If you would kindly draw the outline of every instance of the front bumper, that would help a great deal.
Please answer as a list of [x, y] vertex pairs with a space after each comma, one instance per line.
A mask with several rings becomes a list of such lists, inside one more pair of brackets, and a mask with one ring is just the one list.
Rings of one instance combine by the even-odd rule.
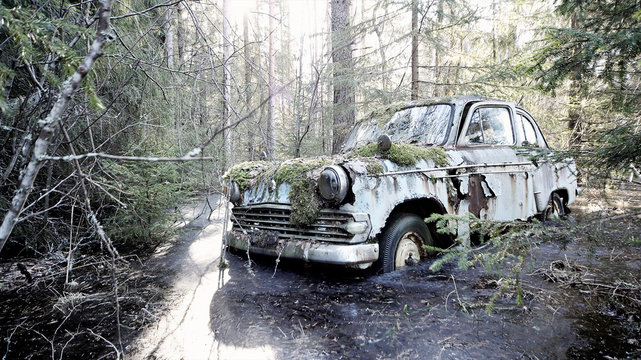
[[260, 254], [275, 256], [282, 258], [297, 259], [312, 262], [350, 266], [354, 265], [362, 268], [366, 268], [378, 259], [379, 249], [378, 243], [370, 244], [365, 243], [349, 245], [332, 243], [301, 240], [292, 240], [278, 239], [276, 234], [272, 234], [264, 232], [258, 232], [244, 233], [232, 230], [228, 232], [224, 239], [227, 246], [246, 251], [249, 247], [249, 252]]

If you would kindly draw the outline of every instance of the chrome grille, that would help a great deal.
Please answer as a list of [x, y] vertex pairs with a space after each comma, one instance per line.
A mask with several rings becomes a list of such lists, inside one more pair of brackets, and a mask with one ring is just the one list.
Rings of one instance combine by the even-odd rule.
[[279, 238], [290, 239], [320, 240], [324, 241], [341, 242], [350, 242], [354, 236], [345, 229], [347, 223], [354, 220], [354, 215], [347, 212], [342, 212], [335, 210], [321, 210], [316, 222], [308, 226], [302, 227], [296, 227], [290, 220], [291, 209], [289, 206], [280, 204], [262, 204], [249, 206], [235, 207], [232, 210], [233, 230], [248, 232], [256, 230], [275, 232]]

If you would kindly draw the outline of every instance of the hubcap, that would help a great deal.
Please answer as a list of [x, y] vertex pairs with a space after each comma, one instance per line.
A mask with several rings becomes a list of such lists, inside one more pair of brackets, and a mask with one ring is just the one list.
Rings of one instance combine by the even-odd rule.
[[420, 259], [420, 251], [418, 245], [420, 242], [420, 237], [417, 233], [413, 232], [407, 232], [400, 240], [396, 251], [395, 258], [395, 268], [398, 269], [408, 265], [408, 263], [417, 264]]

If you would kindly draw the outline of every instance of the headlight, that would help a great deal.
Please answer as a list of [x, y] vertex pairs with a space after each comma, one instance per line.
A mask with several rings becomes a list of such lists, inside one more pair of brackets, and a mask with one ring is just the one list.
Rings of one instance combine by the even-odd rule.
[[224, 191], [226, 196], [228, 197], [229, 201], [235, 204], [237, 202], [241, 199], [241, 193], [238, 184], [232, 181], [230, 185], [226, 185]]
[[343, 201], [347, 194], [349, 183], [348, 177], [345, 171], [341, 167], [333, 165], [326, 168], [322, 171], [318, 183], [319, 191], [322, 197], [327, 200], [332, 202], [339, 203]]

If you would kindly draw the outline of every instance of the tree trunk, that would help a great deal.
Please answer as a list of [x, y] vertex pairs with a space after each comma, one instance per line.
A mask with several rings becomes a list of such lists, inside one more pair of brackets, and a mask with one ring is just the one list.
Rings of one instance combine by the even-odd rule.
[[497, 1], [493, 0], [491, 5], [492, 15], [492, 56], [494, 64], [498, 64], [497, 46], [496, 21], [496, 2]]
[[182, 20], [182, 6], [179, 2], [176, 6], [176, 35], [178, 55], [178, 65], [182, 67], [184, 60], [185, 36], [185, 32]]
[[[243, 18], [243, 42], [245, 66], [244, 70], [245, 90], [245, 105], [248, 112], [251, 108], [251, 74], [250, 51], [249, 47], [250, 45], [249, 41], [248, 26], [249, 28], [248, 19], [248, 13], [246, 12]], [[247, 127], [247, 142], [248, 160], [254, 160], [254, 130], [250, 120], [249, 124]]]
[[418, 70], [418, 0], [412, 0], [412, 27], [411, 64], [411, 100], [417, 100], [418, 98], [419, 77]]
[[350, 29], [350, 17], [349, 19], [350, 0], [331, 0], [331, 7], [332, 60], [333, 64], [333, 85], [334, 89], [333, 110], [333, 133], [332, 154], [339, 153], [344, 142], [348, 131], [355, 122], [355, 90], [353, 75], [352, 50], [352, 37]]
[[225, 158], [225, 166], [233, 164], [232, 158], [231, 133], [231, 129], [227, 128], [231, 122], [230, 105], [231, 101], [230, 97], [231, 87], [231, 64], [230, 60], [231, 54], [231, 44], [230, 40], [231, 34], [231, 29], [229, 21], [230, 17], [229, 10], [229, 0], [223, 0], [223, 77], [222, 81], [223, 99], [223, 113], [224, 125], [226, 129], [224, 132]]
[[[580, 90], [582, 86], [580, 70], [577, 69], [572, 71], [570, 78], [571, 83], [568, 96], [569, 97], [568, 116], [568, 128], [571, 132], [568, 142], [568, 148], [575, 148], [581, 145], [584, 128], [581, 118], [581, 113], [580, 106], [581, 108]], [[571, 29], [577, 29], [577, 22], [576, 15], [573, 15], [571, 19]], [[572, 54], [573, 58], [576, 54]]]
[[274, 160], [275, 156], [275, 114], [274, 83], [275, 79], [274, 72], [274, 66], [275, 58], [273, 46], [275, 29], [274, 25], [273, 0], [269, 0], [269, 23], [268, 56], [268, 87], [269, 95], [267, 121], [267, 138], [266, 151], [269, 158]]
[[[296, 128], [296, 140], [294, 152], [294, 158], [299, 158], [301, 155], [301, 149], [302, 143], [304, 136], [302, 130], [303, 113], [302, 109], [303, 95], [302, 82], [303, 60], [303, 52], [304, 38], [302, 35], [300, 38], [299, 64], [296, 88], [295, 108]], [[312, 120], [308, 120], [308, 123]], [[311, 109], [311, 103], [310, 106]]]
[[174, 17], [173, 7], [167, 7], [165, 13], [166, 19], [164, 28], [165, 38], [165, 55], [166, 63], [168, 68], [173, 69], [174, 67], [174, 46], [173, 15]]

